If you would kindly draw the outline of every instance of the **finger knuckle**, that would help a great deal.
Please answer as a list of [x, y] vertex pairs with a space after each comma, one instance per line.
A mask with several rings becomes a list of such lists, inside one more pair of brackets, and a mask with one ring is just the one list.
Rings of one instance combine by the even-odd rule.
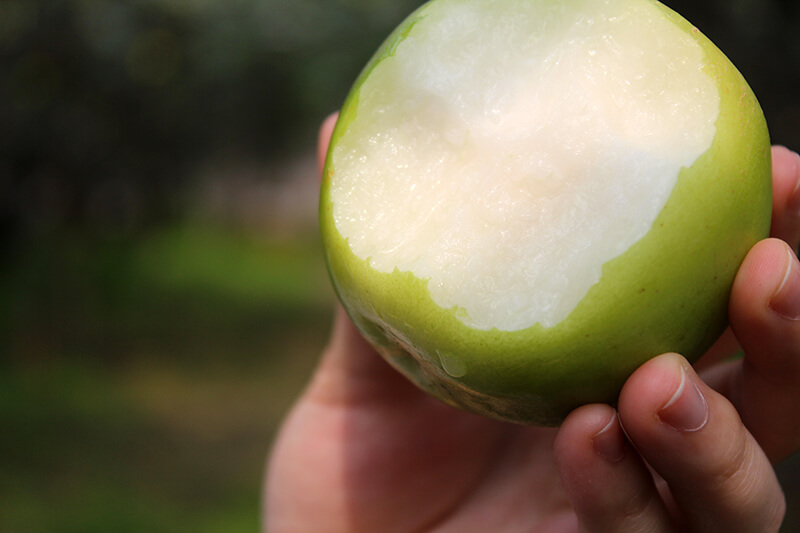
[[717, 460], [710, 463], [709, 467], [715, 483], [719, 485], [737, 485], [747, 481], [745, 473], [751, 469], [754, 459], [754, 455], [746, 435], [743, 431], [735, 431], [729, 438], [720, 442], [721, 447], [716, 455]]
[[654, 500], [655, 494], [653, 491], [634, 491], [628, 495], [619, 502], [619, 514], [623, 521], [644, 515]]
[[[778, 531], [784, 519], [786, 511], [786, 500], [779, 488], [773, 491], [773, 484], [765, 480], [765, 465], [769, 464], [756, 447], [755, 441], [749, 438], [746, 433], [742, 432], [731, 438], [725, 450], [719, 454], [720, 460], [713, 465], [713, 483], [723, 497], [721, 503], [734, 516], [747, 517], [754, 522], [755, 530], [766, 533]], [[771, 470], [766, 474], [773, 475]]]

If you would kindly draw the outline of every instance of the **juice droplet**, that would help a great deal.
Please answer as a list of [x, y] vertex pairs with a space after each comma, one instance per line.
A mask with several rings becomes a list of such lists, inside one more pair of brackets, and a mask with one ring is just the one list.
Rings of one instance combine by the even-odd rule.
[[440, 352], [437, 351], [443, 369], [451, 376], [455, 378], [463, 377], [466, 373], [466, 366], [463, 362], [451, 355]]

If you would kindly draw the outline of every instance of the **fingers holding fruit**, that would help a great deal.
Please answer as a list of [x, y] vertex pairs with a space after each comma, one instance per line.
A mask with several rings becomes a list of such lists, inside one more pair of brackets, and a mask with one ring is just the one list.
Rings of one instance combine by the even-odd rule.
[[655, 533], [676, 531], [674, 521], [655, 485], [653, 478], [636, 450], [628, 441], [622, 429], [617, 412], [608, 405], [593, 404], [579, 408], [567, 417], [559, 431], [554, 444], [555, 459], [571, 506], [577, 515], [583, 531], [588, 533], [605, 532], [644, 532]]
[[[800, 414], [800, 265], [791, 247], [779, 239], [768, 239], [757, 244], [748, 254], [733, 285], [730, 312], [733, 330], [747, 353], [744, 360], [733, 361], [705, 372], [702, 381], [683, 357], [669, 353], [645, 363], [627, 381], [619, 400], [619, 416], [609, 406], [593, 405], [577, 409], [565, 421], [556, 440], [556, 457], [566, 490], [585, 531], [718, 531], [765, 532], [778, 531], [785, 512], [785, 500], [771, 465], [800, 448], [800, 429], [795, 422]], [[776, 221], [789, 219], [781, 208], [788, 196], [780, 190], [798, 181], [776, 165]], [[659, 493], [642, 457], [665, 487]], [[779, 164], [782, 150], [776, 149]]]
[[800, 243], [800, 155], [782, 146], [774, 146], [772, 150], [773, 188], [773, 215], [771, 231], [771, 236], [786, 241], [795, 251]]
[[620, 398], [618, 415], [610, 406], [590, 405], [577, 409], [565, 420], [555, 441], [556, 460], [569, 499], [585, 532], [663, 532], [682, 531], [767, 533], [778, 531], [785, 512], [785, 501], [769, 459], [742, 423], [733, 405], [703, 382], [684, 358], [676, 354], [665, 354], [650, 361], [637, 370], [626, 383]]
[[785, 511], [785, 500], [769, 459], [742, 422], [734, 406], [723, 396], [704, 383], [684, 358], [676, 354], [665, 354], [646, 363], [630, 377], [620, 395], [619, 412], [623, 427], [637, 450], [658, 475], [666, 481], [686, 531], [769, 532], [778, 530]]
[[800, 426], [796, 423], [800, 412], [800, 265], [794, 252], [785, 242], [777, 239], [768, 239], [757, 244], [745, 259], [733, 286], [729, 312], [732, 328], [745, 353], [744, 360], [731, 363], [710, 379], [718, 381], [720, 391], [727, 395], [739, 410], [745, 423], [774, 462], [781, 460], [800, 448]]

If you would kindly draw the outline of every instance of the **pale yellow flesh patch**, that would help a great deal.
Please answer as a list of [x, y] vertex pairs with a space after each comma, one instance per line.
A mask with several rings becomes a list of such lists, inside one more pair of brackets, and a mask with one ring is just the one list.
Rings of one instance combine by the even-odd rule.
[[405, 271], [427, 281], [431, 299], [443, 308], [458, 308], [461, 321], [477, 329], [521, 330], [538, 323], [549, 328], [564, 320], [600, 278], [603, 264], [625, 252], [649, 231], [676, 183], [681, 168], [689, 166], [712, 145], [720, 99], [713, 80], [703, 73], [703, 50], [651, 3], [642, 0], [542, 1], [439, 0], [430, 5], [393, 54], [378, 64], [361, 86], [356, 116], [331, 153], [334, 176], [330, 186], [334, 223], [354, 253], [380, 272]]

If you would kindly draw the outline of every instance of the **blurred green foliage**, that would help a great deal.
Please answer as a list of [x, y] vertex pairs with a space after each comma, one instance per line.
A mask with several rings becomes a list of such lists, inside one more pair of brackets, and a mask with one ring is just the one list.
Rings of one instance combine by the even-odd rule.
[[[148, 221], [175, 215], [175, 186], [192, 181], [198, 161], [227, 154], [264, 160], [308, 147], [319, 121], [339, 106], [352, 80], [378, 43], [398, 20], [421, 2], [417, 0], [136, 0], [1, 0], [0, 5], [0, 103], [3, 192], [19, 201], [6, 203], [7, 217], [28, 219], [46, 208], [63, 223], [84, 222], [98, 183], [124, 179], [146, 201]], [[24, 181], [44, 179], [53, 186], [32, 200]]]
[[[284, 413], [302, 387], [326, 338], [333, 299], [313, 227], [313, 191], [313, 158], [317, 124], [340, 105], [359, 70], [393, 26], [420, 4], [422, 0], [0, 0], [0, 436], [0, 531], [9, 533], [121, 531], [254, 531], [258, 525], [260, 482], [268, 446]], [[775, 142], [800, 148], [800, 16], [796, 0], [677, 0], [665, 2], [704, 30], [743, 72], [763, 104]], [[800, 460], [783, 465], [781, 472], [791, 502], [800, 501]], [[789, 532], [800, 527], [797, 511], [786, 524]]]
[[31, 533], [53, 531], [254, 531], [258, 527], [260, 482], [268, 446], [278, 423], [300, 388], [324, 342], [333, 298], [316, 240], [272, 241], [194, 223], [124, 240], [97, 240], [86, 235], [61, 233], [56, 241], [30, 241], [2, 275], [0, 316], [7, 353], [0, 362], [0, 531]]

